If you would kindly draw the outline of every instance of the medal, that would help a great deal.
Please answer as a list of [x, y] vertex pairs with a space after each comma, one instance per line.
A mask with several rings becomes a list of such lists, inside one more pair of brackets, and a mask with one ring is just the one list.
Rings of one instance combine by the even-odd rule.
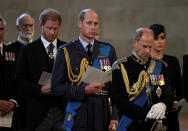
[[49, 56], [52, 60], [54, 57], [54, 56], [53, 52], [51, 52], [50, 51]]
[[159, 98], [160, 98], [160, 97], [162, 93], [162, 91], [160, 87], [158, 86], [156, 90], [156, 93]]
[[111, 70], [110, 63], [110, 62], [108, 58], [103, 58], [105, 59], [101, 59], [99, 60], [100, 66], [100, 70], [105, 71], [109, 70], [110, 68]]

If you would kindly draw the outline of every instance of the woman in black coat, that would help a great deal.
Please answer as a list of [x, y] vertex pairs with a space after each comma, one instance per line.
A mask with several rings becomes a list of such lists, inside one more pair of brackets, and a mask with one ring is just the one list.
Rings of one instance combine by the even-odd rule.
[[[178, 101], [182, 99], [181, 73], [181, 71], [178, 59], [174, 56], [167, 55], [163, 53], [166, 43], [166, 37], [165, 28], [163, 25], [155, 24], [154, 24], [149, 27], [154, 33], [155, 40], [153, 46], [151, 55], [156, 58], [161, 59], [167, 63], [168, 65], [167, 71], [168, 73], [168, 80], [171, 86], [171, 89], [174, 94], [174, 101]], [[175, 131], [179, 131], [179, 126], [178, 113], [181, 107], [175, 107], [173, 106], [170, 113], [166, 115], [166, 120], [164, 120], [164, 124], [167, 126], [169, 131], [173, 130]]]

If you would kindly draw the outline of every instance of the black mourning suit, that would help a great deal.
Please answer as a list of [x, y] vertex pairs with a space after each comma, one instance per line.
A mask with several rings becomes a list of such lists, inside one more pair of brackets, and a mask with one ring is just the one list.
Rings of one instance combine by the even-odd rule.
[[[45, 111], [48, 106], [59, 106], [59, 105], [63, 106], [63, 105], [60, 100], [56, 97], [51, 95], [42, 95], [41, 93], [41, 89], [42, 85], [39, 85], [38, 82], [43, 71], [51, 73], [53, 65], [51, 65], [50, 60], [48, 56], [44, 46], [41, 40], [41, 38], [40, 38], [22, 47], [21, 50], [17, 67], [16, 76], [17, 82], [18, 80], [19, 85], [25, 94], [27, 103], [26, 102], [27, 114], [27, 118], [26, 122], [28, 128], [32, 129], [36, 128], [37, 124], [41, 121], [43, 115], [44, 115]], [[65, 43], [57, 39], [57, 47]]]

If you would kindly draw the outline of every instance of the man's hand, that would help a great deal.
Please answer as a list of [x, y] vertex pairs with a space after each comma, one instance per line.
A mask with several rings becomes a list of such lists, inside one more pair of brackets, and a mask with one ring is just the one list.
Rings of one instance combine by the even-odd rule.
[[102, 83], [94, 83], [87, 85], [85, 88], [85, 94], [92, 95], [99, 93], [101, 90], [105, 85]]
[[118, 124], [118, 121], [116, 120], [111, 120], [110, 123], [109, 127], [109, 131], [116, 131], [116, 128]]
[[51, 89], [50, 86], [44, 85], [43, 87], [42, 85], [41, 92], [42, 94], [47, 95], [51, 93]]
[[11, 111], [12, 111], [15, 105], [15, 103], [10, 101], [4, 100], [0, 100], [0, 115], [3, 116], [10, 112]]

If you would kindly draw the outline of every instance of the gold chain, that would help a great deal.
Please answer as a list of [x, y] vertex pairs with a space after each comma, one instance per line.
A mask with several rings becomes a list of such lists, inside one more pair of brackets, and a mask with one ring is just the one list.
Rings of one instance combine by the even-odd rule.
[[86, 58], [84, 58], [81, 60], [80, 67], [80, 73], [77, 75], [75, 75], [72, 71], [70, 60], [68, 52], [66, 48], [66, 47], [63, 48], [64, 52], [67, 65], [68, 75], [68, 76], [70, 80], [73, 84], [76, 83], [78, 84], [76, 85], [80, 85], [82, 81], [85, 71], [88, 65], [88, 62]]
[[129, 101], [131, 101], [135, 99], [142, 91], [144, 88], [145, 86], [146, 88], [146, 92], [148, 96], [150, 96], [151, 90], [149, 86], [149, 77], [147, 72], [143, 70], [139, 75], [138, 80], [136, 84], [136, 88], [134, 89], [135, 88], [130, 88], [129, 81], [128, 77], [127, 72], [123, 64], [121, 64], [121, 70], [123, 78], [126, 88], [126, 90], [129, 95], [133, 95], [134, 96], [130, 98]]

